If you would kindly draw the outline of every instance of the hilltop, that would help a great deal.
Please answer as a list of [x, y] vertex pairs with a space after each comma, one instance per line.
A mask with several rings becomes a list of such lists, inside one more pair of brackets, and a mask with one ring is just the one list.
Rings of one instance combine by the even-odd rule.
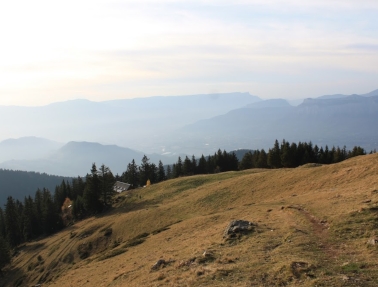
[[[22, 245], [13, 258], [11, 266], [6, 268], [0, 286], [31, 286], [40, 283], [44, 286], [261, 286], [375, 286], [378, 279], [377, 247], [366, 243], [378, 235], [378, 153], [356, 157], [333, 165], [317, 165], [309, 164], [293, 169], [259, 169], [177, 178], [119, 195], [114, 198], [113, 208], [106, 213], [78, 222], [53, 236]], [[223, 238], [225, 228], [234, 219], [248, 220], [256, 226], [252, 232], [230, 240]], [[161, 266], [155, 269], [150, 268], [159, 260], [163, 260]]]

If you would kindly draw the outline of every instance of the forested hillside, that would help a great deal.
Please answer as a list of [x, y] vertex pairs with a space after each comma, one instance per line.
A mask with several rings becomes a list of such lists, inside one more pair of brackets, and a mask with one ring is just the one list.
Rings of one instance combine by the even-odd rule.
[[65, 177], [45, 174], [45, 173], [30, 172], [9, 170], [4, 169], [0, 169], [0, 208], [4, 205], [8, 196], [11, 196], [16, 199], [23, 200], [25, 196], [34, 195], [37, 189], [41, 189], [45, 188], [53, 191], [57, 185], [60, 185], [63, 180], [70, 180], [70, 177]]

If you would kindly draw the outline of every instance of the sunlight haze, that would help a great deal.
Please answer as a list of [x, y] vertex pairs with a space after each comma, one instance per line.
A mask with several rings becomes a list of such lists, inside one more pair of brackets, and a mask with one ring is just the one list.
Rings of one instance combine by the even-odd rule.
[[366, 0], [358, 1], [260, 1], [144, 1], [47, 1], [37, 0], [33, 1], [3, 1], [0, 5], [0, 29], [1, 33], [0, 58], [0, 105], [44, 105], [54, 102], [81, 98], [97, 101], [143, 97], [234, 92], [248, 92], [263, 98], [284, 98], [291, 99], [313, 97], [334, 93], [357, 94], [367, 93], [377, 88], [378, 68], [378, 2]]

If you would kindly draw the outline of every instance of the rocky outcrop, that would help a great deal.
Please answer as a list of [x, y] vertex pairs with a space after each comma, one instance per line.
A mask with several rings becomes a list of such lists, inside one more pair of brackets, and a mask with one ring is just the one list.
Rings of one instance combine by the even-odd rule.
[[242, 235], [244, 235], [254, 231], [257, 224], [248, 221], [242, 220], [234, 220], [229, 223], [224, 232], [223, 236], [226, 240], [228, 239], [232, 239], [240, 237]]

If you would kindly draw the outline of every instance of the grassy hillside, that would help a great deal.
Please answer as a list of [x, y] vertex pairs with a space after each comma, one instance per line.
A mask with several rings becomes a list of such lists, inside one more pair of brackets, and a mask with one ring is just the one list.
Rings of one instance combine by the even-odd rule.
[[[367, 244], [368, 240], [378, 236], [378, 153], [354, 158], [338, 164], [323, 166], [306, 165], [295, 169], [265, 170], [251, 170], [204, 176], [197, 176], [175, 179], [124, 194], [115, 198], [114, 208], [106, 214], [79, 222], [63, 231], [48, 238], [23, 245], [1, 279], [0, 286], [31, 286], [41, 282], [43, 286], [368, 286], [375, 286], [378, 281], [378, 248]], [[253, 232], [231, 240], [225, 240], [222, 235], [229, 222], [234, 219], [243, 219], [258, 224]], [[151, 267], [160, 259], [165, 261], [157, 269]]]

